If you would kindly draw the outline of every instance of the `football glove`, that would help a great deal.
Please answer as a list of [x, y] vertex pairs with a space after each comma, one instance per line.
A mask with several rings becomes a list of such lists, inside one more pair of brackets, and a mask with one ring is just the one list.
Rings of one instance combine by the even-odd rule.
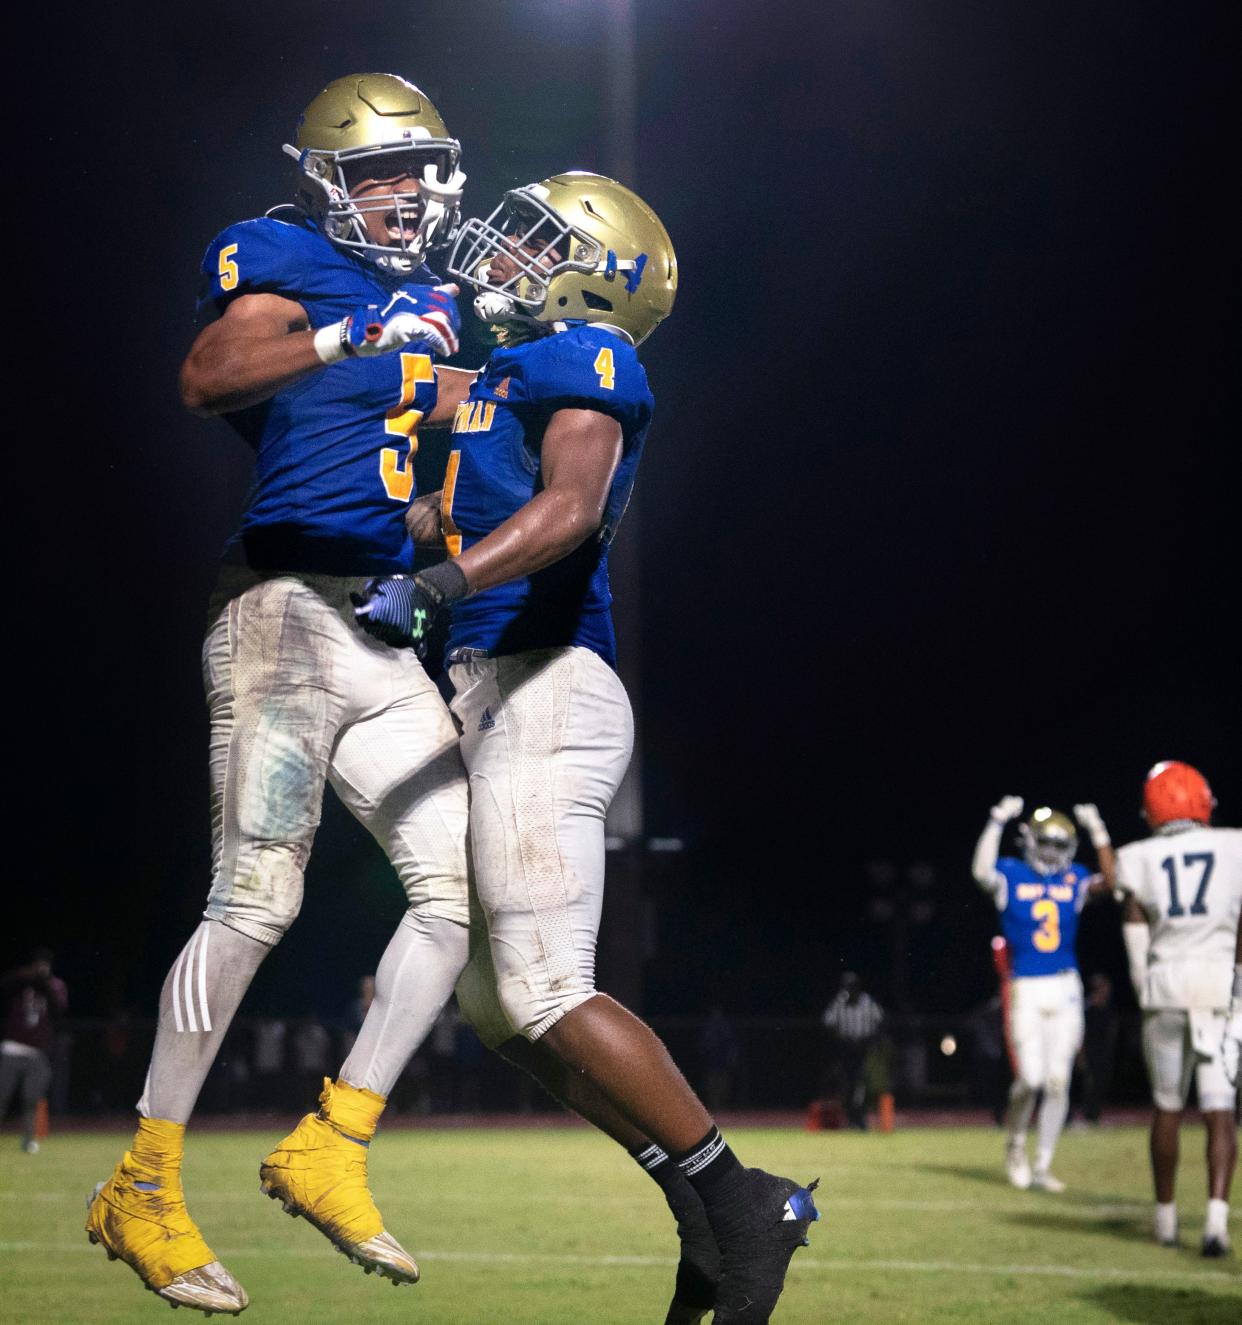
[[990, 813], [993, 820], [1002, 824], [1007, 823], [1021, 814], [1024, 802], [1022, 797], [1010, 795], [1004, 797], [991, 809]]
[[414, 576], [401, 575], [371, 579], [361, 594], [351, 594], [356, 619], [365, 631], [393, 647], [413, 647], [419, 659], [425, 658], [434, 619], [440, 609], [465, 596], [468, 591], [465, 575], [451, 559]]
[[1093, 846], [1097, 849], [1111, 844], [1110, 836], [1097, 807], [1093, 803], [1076, 804], [1073, 808], [1074, 816], [1080, 826], [1088, 836]]
[[319, 329], [314, 336], [315, 351], [326, 365], [352, 357], [370, 357], [399, 350], [413, 342], [423, 342], [435, 356], [448, 357], [457, 352], [460, 318], [454, 298], [457, 288], [454, 284], [397, 291], [385, 306], [369, 305], [360, 307], [340, 322]]

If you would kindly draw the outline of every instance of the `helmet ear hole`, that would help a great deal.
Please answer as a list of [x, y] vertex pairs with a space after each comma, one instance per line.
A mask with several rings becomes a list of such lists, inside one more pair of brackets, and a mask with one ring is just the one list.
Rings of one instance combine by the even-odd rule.
[[613, 302], [587, 289], [582, 289], [581, 296], [584, 303], [590, 309], [597, 311], [609, 312], [613, 311]]

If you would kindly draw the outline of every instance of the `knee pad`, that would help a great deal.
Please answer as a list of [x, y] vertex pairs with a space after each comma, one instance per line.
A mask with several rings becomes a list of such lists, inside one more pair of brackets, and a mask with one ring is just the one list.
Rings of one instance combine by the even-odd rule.
[[479, 939], [471, 933], [471, 955], [457, 982], [455, 993], [460, 1011], [487, 1048], [493, 1050], [517, 1034], [502, 1008], [498, 994], [485, 931]]
[[299, 913], [303, 896], [305, 851], [299, 846], [282, 844], [263, 848], [258, 854], [249, 876], [244, 879], [220, 880], [213, 889], [204, 914], [251, 938], [273, 947], [293, 923]]

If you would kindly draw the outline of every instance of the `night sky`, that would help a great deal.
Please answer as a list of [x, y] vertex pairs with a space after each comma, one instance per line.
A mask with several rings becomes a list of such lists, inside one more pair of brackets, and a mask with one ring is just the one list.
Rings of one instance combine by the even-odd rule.
[[[885, 987], [886, 941], [868, 926], [867, 860], [933, 865], [935, 917], [916, 937], [913, 980], [919, 1006], [961, 1009], [987, 994], [989, 913], [967, 870], [990, 803], [1008, 791], [1060, 806], [1096, 799], [1120, 842], [1138, 835], [1141, 777], [1161, 757], [1194, 761], [1214, 782], [1222, 823], [1242, 822], [1238, 719], [1238, 488], [1225, 474], [1237, 433], [1237, 221], [1228, 197], [1236, 165], [1236, 5], [1220, 4], [638, 0], [637, 188], [667, 223], [682, 266], [677, 309], [642, 352], [658, 404], [641, 477], [640, 582], [647, 832], [684, 837], [689, 849], [650, 877], [656, 924], [647, 1010], [692, 1013], [719, 996], [737, 1012], [815, 1012], [846, 961]], [[47, 14], [14, 61], [20, 111], [10, 123], [10, 199], [22, 218], [9, 249], [9, 455], [21, 458], [8, 500], [16, 601], [8, 628], [25, 668], [10, 755], [10, 892], [20, 911], [0, 937], [4, 965], [31, 941], [52, 943], [81, 1013], [152, 1009], [165, 970], [200, 913], [208, 880], [206, 732], [197, 658], [215, 559], [248, 488], [248, 453], [223, 422], [194, 420], [178, 404], [175, 372], [192, 339], [197, 262], [214, 232], [288, 198], [292, 179], [280, 152], [303, 106], [334, 76], [370, 69], [399, 71], [429, 92], [464, 147], [467, 215], [489, 212], [502, 189], [568, 168], [608, 169], [602, 78], [605, 0], [463, 0], [347, 6], [303, 3], [122, 4]], [[329, 805], [298, 926], [262, 972], [254, 1003], [329, 1011], [374, 961], [402, 908], [399, 890], [364, 833]], [[445, 439], [425, 436], [419, 480], [437, 486]], [[1116, 967], [1116, 935], [1093, 921], [1090, 959]]]

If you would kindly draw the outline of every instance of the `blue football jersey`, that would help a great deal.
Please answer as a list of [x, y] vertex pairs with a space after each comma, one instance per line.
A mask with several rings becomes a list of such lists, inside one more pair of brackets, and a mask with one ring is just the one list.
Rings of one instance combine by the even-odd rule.
[[[406, 351], [346, 360], [304, 377], [258, 405], [227, 415], [228, 421], [256, 452], [255, 481], [239, 531], [226, 550], [226, 558], [260, 568], [362, 576], [409, 571], [414, 553], [402, 519], [414, 491], [415, 428], [437, 400], [431, 349], [415, 340]], [[425, 267], [407, 282], [386, 278], [378, 269], [337, 249], [308, 221], [289, 222], [267, 217], [229, 226], [208, 247], [201, 266], [206, 285], [199, 301], [200, 312], [222, 312], [232, 300], [244, 294], [271, 293], [300, 303], [313, 329], [338, 322], [361, 305], [385, 305], [396, 291], [436, 283], [437, 278]]]
[[995, 867], [1007, 882], [1005, 904], [1000, 913], [1001, 927], [1010, 950], [1013, 974], [1018, 977], [1050, 975], [1077, 968], [1075, 946], [1079, 916], [1086, 897], [1090, 872], [1079, 863], [1072, 863], [1066, 870], [1050, 875], [1041, 874], [1021, 859], [1002, 856]]
[[494, 351], [458, 411], [444, 488], [442, 515], [451, 556], [473, 545], [527, 503], [540, 488], [541, 445], [548, 422], [559, 408], [597, 409], [618, 420], [622, 430], [622, 455], [606, 502], [602, 531], [564, 559], [531, 575], [482, 591], [454, 605], [448, 648], [471, 647], [498, 654], [572, 645], [587, 646], [615, 667], [615, 646], [607, 562], [609, 541], [624, 512], [634, 482], [654, 403], [644, 370], [633, 347], [615, 333], [586, 324], [527, 343]]

